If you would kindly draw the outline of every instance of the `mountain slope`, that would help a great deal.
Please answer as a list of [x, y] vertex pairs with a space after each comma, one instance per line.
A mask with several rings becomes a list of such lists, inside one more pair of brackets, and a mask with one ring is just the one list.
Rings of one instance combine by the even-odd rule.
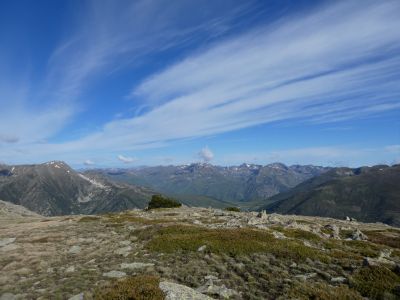
[[327, 168], [312, 166], [294, 166], [288, 167], [282, 164], [276, 163], [265, 166], [244, 164], [239, 166], [225, 167], [215, 166], [208, 164], [196, 164], [177, 166], [168, 166], [146, 167], [138, 169], [96, 170], [87, 171], [87, 174], [101, 174], [118, 181], [146, 186], [166, 194], [177, 196], [200, 196], [218, 200], [237, 203], [246, 202], [257, 200], [263, 200], [280, 192], [285, 191], [312, 177], [320, 174], [328, 170]]
[[345, 168], [335, 168], [326, 173], [306, 181], [289, 191], [275, 196], [269, 199], [274, 203], [260, 208], [270, 211], [287, 214], [294, 214], [340, 218], [344, 218], [348, 216], [367, 222], [376, 222], [378, 221], [397, 226], [400, 226], [400, 165], [396, 165], [391, 167], [382, 165], [381, 166], [365, 167], [355, 169]]
[[35, 212], [49, 216], [53, 215], [76, 214], [83, 213], [87, 214], [112, 211], [117, 211], [136, 207], [141, 208], [145, 207], [153, 192], [145, 188], [119, 183], [114, 183], [101, 178], [81, 174], [71, 169], [66, 163], [55, 161], [37, 165], [1, 166], [0, 173], [0, 199], [6, 200], [15, 204], [21, 205]]

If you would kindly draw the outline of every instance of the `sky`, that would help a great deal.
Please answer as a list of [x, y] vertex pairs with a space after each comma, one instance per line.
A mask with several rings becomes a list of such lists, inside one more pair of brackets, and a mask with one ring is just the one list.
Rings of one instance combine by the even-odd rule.
[[235, 165], [243, 163], [269, 164], [275, 162], [355, 167], [365, 165], [400, 163], [400, 1], [329, 1], [279, 0], [275, 1], [185, 0], [92, 0], [37, 0], [0, 0], [0, 162], [8, 164], [40, 163], [53, 160], [62, 160], [74, 167], [126, 167], [207, 162], [220, 165]]

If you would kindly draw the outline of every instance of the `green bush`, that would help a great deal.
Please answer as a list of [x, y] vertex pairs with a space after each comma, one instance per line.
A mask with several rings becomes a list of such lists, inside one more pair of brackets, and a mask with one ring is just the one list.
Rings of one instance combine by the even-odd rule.
[[178, 202], [173, 199], [165, 197], [161, 195], [153, 195], [151, 201], [149, 202], [148, 209], [163, 208], [169, 208], [180, 207], [181, 205], [182, 204]]
[[223, 210], [235, 212], [240, 212], [241, 211], [240, 208], [236, 207], [227, 207]]
[[381, 266], [372, 266], [357, 270], [351, 279], [350, 284], [363, 295], [371, 299], [395, 299], [396, 297], [393, 290], [396, 286], [400, 284], [400, 277], [385, 267]]
[[153, 276], [141, 275], [120, 280], [113, 283], [107, 286], [96, 289], [93, 298], [96, 300], [106, 300], [111, 299], [128, 300], [132, 299], [137, 300], [161, 300], [165, 299], [165, 295], [159, 287], [159, 278]]

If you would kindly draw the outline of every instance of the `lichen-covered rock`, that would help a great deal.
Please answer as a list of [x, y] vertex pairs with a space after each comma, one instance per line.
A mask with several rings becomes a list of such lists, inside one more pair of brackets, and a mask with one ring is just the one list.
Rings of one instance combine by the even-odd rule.
[[159, 286], [161, 290], [165, 293], [165, 300], [211, 300], [213, 299], [193, 289], [186, 286], [170, 282], [164, 281], [162, 283], [161, 281]]

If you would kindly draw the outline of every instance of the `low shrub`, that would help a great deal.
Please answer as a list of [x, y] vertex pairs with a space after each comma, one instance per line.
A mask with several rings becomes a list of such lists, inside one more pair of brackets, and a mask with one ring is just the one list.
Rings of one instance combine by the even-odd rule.
[[368, 297], [372, 299], [395, 299], [394, 288], [400, 284], [400, 277], [385, 267], [381, 266], [370, 266], [372, 267], [367, 267], [357, 270], [353, 276], [350, 282], [353, 287], [360, 292], [363, 296]]
[[241, 211], [240, 208], [236, 207], [227, 207], [223, 209], [226, 211], [239, 212]]
[[[147, 245], [149, 250], [158, 252], [173, 253], [179, 251], [187, 252], [196, 251], [202, 246], [206, 245], [206, 251], [219, 254], [227, 254], [232, 256], [243, 255], [254, 253], [271, 253], [280, 258], [298, 260], [304, 261], [307, 257], [313, 259], [317, 259], [321, 261], [327, 261], [328, 259], [321, 251], [306, 246], [301, 242], [290, 240], [278, 240], [269, 233], [264, 231], [246, 228], [234, 229], [209, 229], [193, 226], [175, 225], [161, 228], [156, 231], [152, 231], [150, 240]], [[142, 232], [141, 235], [149, 237], [149, 234], [145, 235]]]
[[324, 283], [317, 283], [313, 284], [305, 283], [296, 283], [291, 289], [288, 295], [290, 299], [308, 299], [331, 300], [335, 299], [348, 300], [362, 300], [363, 298], [355, 291], [344, 285], [336, 287], [330, 286]]
[[159, 287], [159, 278], [154, 276], [143, 275], [131, 277], [121, 280], [116, 281], [108, 285], [101, 287], [97, 288], [94, 293], [94, 300], [107, 300], [111, 299], [126, 300], [161, 300], [165, 299], [165, 295]]
[[149, 202], [148, 209], [165, 208], [171, 208], [180, 207], [182, 204], [173, 199], [165, 197], [161, 195], [153, 195], [151, 201]]

